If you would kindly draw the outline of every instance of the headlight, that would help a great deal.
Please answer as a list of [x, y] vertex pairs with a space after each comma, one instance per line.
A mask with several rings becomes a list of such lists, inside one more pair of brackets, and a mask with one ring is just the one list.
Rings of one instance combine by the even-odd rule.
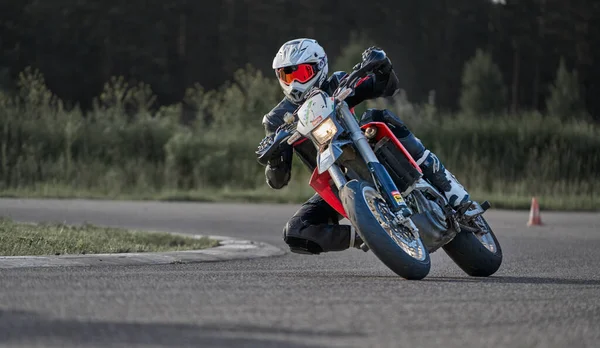
[[312, 135], [320, 145], [327, 143], [337, 132], [337, 128], [335, 124], [331, 118], [329, 118], [322, 123], [316, 128], [312, 131]]

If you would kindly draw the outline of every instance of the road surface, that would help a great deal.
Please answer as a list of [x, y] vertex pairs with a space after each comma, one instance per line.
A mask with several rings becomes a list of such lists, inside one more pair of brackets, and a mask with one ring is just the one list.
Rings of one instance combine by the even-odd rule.
[[[486, 216], [495, 230], [504, 252], [504, 264], [493, 277], [484, 279], [467, 277], [441, 250], [433, 254], [431, 274], [423, 281], [406, 281], [392, 273], [371, 254], [356, 250], [312, 256], [289, 254], [272, 258], [183, 265], [0, 269], [0, 346], [89, 347], [392, 347], [600, 347], [600, 214], [542, 212], [543, 227], [526, 228], [527, 212], [490, 211]], [[282, 248], [281, 229], [288, 217], [297, 209], [297, 205], [264, 205], [38, 200], [0, 200], [0, 215], [8, 215], [19, 221], [62, 221], [191, 233], [223, 235], [266, 242]]]

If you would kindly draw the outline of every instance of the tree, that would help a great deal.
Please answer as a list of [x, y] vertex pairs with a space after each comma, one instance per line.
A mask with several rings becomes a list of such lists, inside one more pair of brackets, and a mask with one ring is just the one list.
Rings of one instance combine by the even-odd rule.
[[465, 65], [462, 78], [462, 88], [460, 100], [460, 105], [463, 112], [474, 114], [486, 114], [503, 111], [506, 103], [506, 88], [504, 84], [502, 74], [498, 66], [494, 63], [490, 54], [478, 49], [475, 56], [468, 61]]
[[362, 60], [362, 54], [369, 46], [376, 46], [375, 42], [368, 39], [366, 35], [363, 33], [359, 35], [355, 32], [352, 32], [348, 41], [348, 44], [341, 50], [340, 54], [333, 58], [330, 58], [330, 72], [337, 71], [343, 71], [350, 73], [353, 67]]
[[564, 119], [579, 117], [585, 115], [585, 108], [581, 94], [577, 71], [568, 72], [564, 58], [561, 58], [559, 67], [557, 71], [555, 82], [550, 87], [550, 95], [546, 102], [547, 109], [549, 114]]

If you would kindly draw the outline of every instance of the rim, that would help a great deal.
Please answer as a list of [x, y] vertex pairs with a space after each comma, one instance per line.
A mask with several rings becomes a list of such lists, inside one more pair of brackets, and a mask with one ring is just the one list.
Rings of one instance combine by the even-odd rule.
[[363, 190], [363, 196], [369, 208], [373, 215], [378, 221], [380, 225], [394, 241], [403, 251], [413, 258], [420, 261], [425, 261], [427, 254], [425, 248], [420, 238], [415, 238], [412, 232], [405, 227], [394, 223], [395, 216], [390, 210], [385, 201], [377, 191], [370, 187], [365, 187]]
[[486, 249], [495, 254], [497, 253], [498, 249], [493, 237], [492, 238], [491, 230], [489, 226], [485, 221], [482, 216], [478, 216], [473, 222], [478, 228], [481, 232], [479, 233], [474, 233], [474, 234], [480, 242]]

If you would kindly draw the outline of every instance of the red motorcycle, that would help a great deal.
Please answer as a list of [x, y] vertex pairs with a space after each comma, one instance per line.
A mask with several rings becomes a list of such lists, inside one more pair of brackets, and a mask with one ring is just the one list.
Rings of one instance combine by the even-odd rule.
[[423, 178], [422, 171], [408, 152], [385, 123], [372, 122], [360, 126], [357, 119], [344, 100], [351, 94], [357, 82], [377, 66], [377, 60], [362, 64], [345, 79], [331, 96], [319, 89], [313, 89], [307, 99], [293, 115], [288, 115], [285, 125], [268, 144], [263, 144], [257, 154], [259, 163], [266, 165], [268, 159], [277, 154], [281, 146], [294, 146], [304, 141], [311, 141], [318, 150], [315, 168], [310, 180], [310, 186], [332, 207], [351, 222], [364, 242], [362, 250], [369, 250], [394, 272], [405, 279], [422, 279], [430, 272], [430, 254], [441, 247], [459, 267], [472, 276], [490, 276], [498, 270], [502, 262], [502, 250], [492, 230], [482, 215], [491, 205], [486, 201], [481, 204], [475, 202], [465, 211], [455, 211], [441, 192]]

